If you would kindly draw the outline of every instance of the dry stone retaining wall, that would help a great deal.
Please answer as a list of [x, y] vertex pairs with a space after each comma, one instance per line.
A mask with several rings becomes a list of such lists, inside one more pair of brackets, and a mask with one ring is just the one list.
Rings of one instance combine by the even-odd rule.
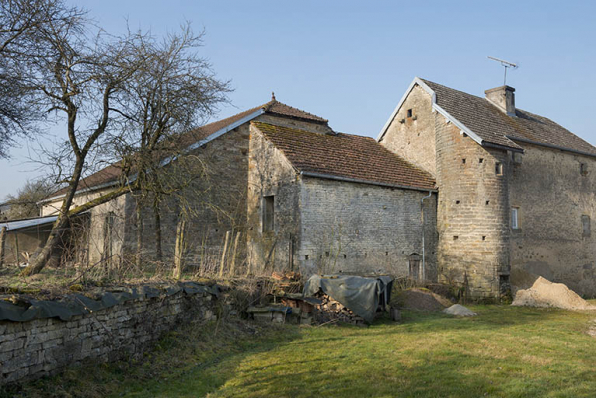
[[56, 318], [33, 319], [25, 322], [18, 322], [6, 320], [0, 321], [0, 385], [29, 380], [56, 373], [68, 366], [78, 364], [87, 359], [105, 362], [128, 358], [139, 358], [148, 346], [177, 325], [191, 321], [215, 319], [216, 298], [211, 292], [192, 289], [177, 289], [174, 295], [170, 289], [152, 297], [146, 295], [119, 303], [113, 306], [86, 314], [72, 316], [67, 322]]

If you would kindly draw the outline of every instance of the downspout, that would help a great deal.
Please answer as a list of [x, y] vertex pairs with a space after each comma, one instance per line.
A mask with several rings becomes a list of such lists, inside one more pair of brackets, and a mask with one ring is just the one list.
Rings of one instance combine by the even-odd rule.
[[424, 201], [432, 196], [432, 191], [429, 191], [429, 194], [421, 199], [421, 204], [422, 226], [422, 281], [426, 281], [425, 257], [425, 228], [424, 207]]

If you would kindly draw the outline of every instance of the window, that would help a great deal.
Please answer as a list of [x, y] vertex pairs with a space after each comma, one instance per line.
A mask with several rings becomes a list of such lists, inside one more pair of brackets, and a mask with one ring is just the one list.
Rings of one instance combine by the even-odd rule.
[[588, 173], [588, 165], [585, 163], [581, 163], [580, 166], [580, 171], [581, 175], [586, 176]]
[[582, 215], [581, 218], [583, 231], [582, 236], [585, 237], [589, 237], [591, 236], [591, 232], [590, 217], [587, 215]]
[[511, 228], [514, 229], [519, 229], [519, 222], [518, 218], [519, 208], [515, 207], [514, 206], [511, 210]]
[[414, 115], [413, 114], [412, 109], [408, 109], [407, 112], [407, 117], [410, 118]]
[[263, 196], [262, 223], [262, 228], [263, 232], [273, 231], [275, 223], [274, 222], [274, 196]]
[[502, 163], [496, 163], [495, 166], [495, 171], [496, 175], [503, 175], [503, 167]]

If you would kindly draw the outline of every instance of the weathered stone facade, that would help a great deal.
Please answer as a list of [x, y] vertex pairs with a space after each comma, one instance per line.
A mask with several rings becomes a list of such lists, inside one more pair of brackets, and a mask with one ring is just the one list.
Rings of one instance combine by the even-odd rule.
[[[426, 279], [436, 280], [436, 194], [422, 202], [427, 192], [304, 177], [301, 181], [300, 206], [301, 211], [300, 224], [301, 229], [298, 256], [301, 271], [306, 274], [323, 273], [390, 274], [396, 276], [409, 276], [409, 265], [412, 255], [422, 257], [422, 235], [424, 230], [425, 238], [425, 255]], [[424, 208], [424, 225], [422, 211]]]
[[[507, 151], [487, 150], [473, 141], [439, 114], [435, 114], [437, 149], [437, 182], [439, 189], [438, 217], [439, 247], [438, 263], [441, 281], [452, 282], [466, 285], [474, 297], [498, 297], [500, 288], [499, 281], [501, 275], [509, 275], [509, 222], [508, 179], [510, 169], [507, 160]], [[496, 173], [496, 163], [501, 163], [503, 167], [502, 176]]]
[[[519, 229], [511, 231], [511, 267], [540, 275], [552, 281], [564, 283], [579, 294], [591, 297], [596, 296], [596, 235], [591, 232], [591, 224], [596, 216], [596, 160], [592, 157], [526, 144], [521, 164], [515, 164], [511, 167], [510, 180], [510, 205], [519, 208]], [[582, 174], [582, 164], [586, 165], [586, 171]], [[588, 223], [586, 232], [583, 223]]]
[[[265, 263], [269, 268], [299, 270], [304, 276], [316, 273], [343, 273], [408, 275], [411, 256], [422, 257], [422, 200], [429, 192], [411, 189], [402, 189], [359, 183], [304, 176], [295, 169], [282, 152], [263, 136], [256, 127], [251, 126], [251, 135], [249, 171], [249, 225], [253, 226], [249, 232], [249, 246], [251, 267], [256, 268]], [[426, 277], [432, 280], [436, 280], [436, 194], [424, 202], [425, 255]], [[264, 197], [273, 197], [275, 205], [275, 224], [273, 230], [265, 231], [263, 223]]]
[[[436, 175], [436, 152], [435, 121], [431, 105], [431, 96], [420, 87], [416, 86], [409, 94], [397, 114], [388, 127], [387, 133], [383, 137], [380, 143], [388, 149], [403, 158], [410, 161], [414, 164], [433, 175]], [[408, 110], [411, 110], [411, 116], [408, 116]]]
[[[436, 95], [443, 95], [443, 102], [457, 111], [458, 117], [469, 118], [478, 130], [512, 126], [527, 134], [527, 120], [531, 120], [534, 128], [542, 123], [546, 132], [534, 132], [536, 139], [549, 139], [547, 134], [559, 134], [558, 139], [569, 145], [592, 148], [560, 127], [553, 129], [553, 122], [522, 112], [520, 121], [516, 120], [512, 87], [503, 87], [486, 91], [493, 101], [476, 98], [466, 104], [460, 92], [448, 98], [444, 87], [434, 84], [442, 90], [439, 94], [430, 90], [425, 81], [416, 78], [378, 142], [419, 167], [431, 172], [436, 178], [438, 188], [437, 223], [438, 238], [437, 259], [439, 280], [466, 286], [472, 297], [499, 297], [509, 285], [511, 270], [518, 269], [540, 275], [555, 282], [564, 282], [582, 295], [596, 296], [596, 244], [590, 230], [590, 222], [596, 210], [596, 194], [595, 155], [546, 145], [535, 145], [524, 139], [516, 142], [516, 137], [498, 138], [500, 145], [484, 145], [484, 139], [469, 137], [462, 123], [436, 104]], [[494, 106], [494, 97], [507, 99], [507, 109]], [[507, 113], [507, 124], [503, 124], [498, 112]], [[512, 225], [512, 211], [517, 213], [518, 226]], [[473, 121], [474, 114], [493, 119]]]

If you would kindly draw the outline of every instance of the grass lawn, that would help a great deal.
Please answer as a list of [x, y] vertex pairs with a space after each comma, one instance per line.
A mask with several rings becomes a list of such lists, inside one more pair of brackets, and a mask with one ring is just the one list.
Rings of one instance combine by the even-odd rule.
[[437, 313], [405, 313], [402, 325], [381, 321], [368, 328], [345, 326], [306, 327], [280, 326], [247, 332], [236, 324], [213, 325], [167, 338], [143, 365], [111, 365], [73, 370], [60, 377], [32, 384], [22, 393], [43, 396], [48, 390], [60, 395], [85, 396], [93, 389], [101, 396], [150, 397], [397, 397], [525, 397], [596, 396], [596, 339], [586, 334], [596, 314], [576, 313], [558, 310], [519, 308], [504, 306], [470, 306], [480, 316], [473, 318], [453, 318]]

